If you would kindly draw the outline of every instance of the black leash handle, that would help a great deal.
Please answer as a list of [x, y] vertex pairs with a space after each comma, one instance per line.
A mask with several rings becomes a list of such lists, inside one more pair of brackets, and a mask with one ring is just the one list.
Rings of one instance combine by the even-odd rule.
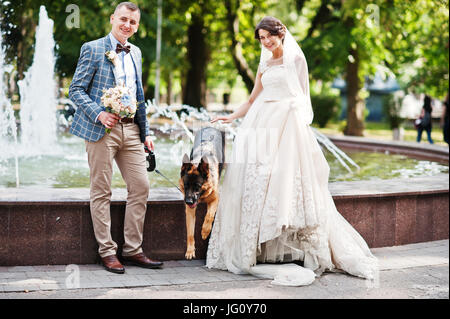
[[148, 153], [146, 157], [147, 167], [147, 171], [150, 172], [154, 171], [156, 167], [156, 161], [154, 152], [151, 150], [145, 145], [144, 148], [145, 152]]

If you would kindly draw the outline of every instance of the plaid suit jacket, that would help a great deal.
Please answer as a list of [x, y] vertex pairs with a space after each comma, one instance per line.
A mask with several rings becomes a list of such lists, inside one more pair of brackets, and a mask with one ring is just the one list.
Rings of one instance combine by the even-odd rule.
[[[71, 133], [84, 139], [91, 142], [96, 142], [104, 136], [105, 132], [105, 126], [99, 121], [95, 121], [100, 112], [105, 110], [105, 107], [101, 105], [102, 90], [116, 86], [116, 80], [113, 72], [114, 64], [104, 55], [108, 51], [113, 50], [109, 36], [82, 44], [80, 55], [74, 76], [69, 88], [69, 98], [78, 106], [70, 130]], [[140, 129], [140, 136], [142, 143], [149, 134], [149, 126], [146, 118], [146, 114], [142, 81], [142, 57], [140, 49], [136, 46], [129, 43], [131, 47], [130, 53], [134, 64], [137, 78], [136, 88], [137, 86], [136, 98], [138, 103], [135, 117], [135, 121], [138, 125]]]

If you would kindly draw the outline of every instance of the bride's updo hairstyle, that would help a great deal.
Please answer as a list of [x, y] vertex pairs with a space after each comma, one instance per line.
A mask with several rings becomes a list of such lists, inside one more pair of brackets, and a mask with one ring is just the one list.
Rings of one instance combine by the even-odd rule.
[[255, 29], [255, 39], [260, 40], [259, 34], [259, 30], [262, 29], [268, 31], [271, 35], [275, 35], [279, 36], [282, 40], [282, 42], [284, 41], [284, 37], [286, 33], [286, 28], [281, 22], [281, 21], [276, 18], [270, 16], [266, 16], [259, 22]]

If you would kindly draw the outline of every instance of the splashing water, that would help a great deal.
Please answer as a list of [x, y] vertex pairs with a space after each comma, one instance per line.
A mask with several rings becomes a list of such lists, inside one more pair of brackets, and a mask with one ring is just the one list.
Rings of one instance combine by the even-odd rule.
[[[164, 116], [173, 120], [175, 127], [180, 126], [185, 132], [192, 142], [194, 141], [194, 137], [193, 135], [187, 127], [184, 120], [182, 121], [176, 112], [172, 110], [170, 106], [166, 107], [159, 106], [155, 103], [148, 101], [146, 106], [152, 106], [154, 107], [156, 111], [151, 117], [151, 119], [156, 118], [162, 116]], [[174, 126], [170, 126], [165, 130], [170, 130], [174, 128]]]
[[55, 59], [54, 51], [55, 43], [53, 37], [53, 20], [49, 19], [45, 7], [41, 5], [39, 15], [39, 23], [36, 30], [35, 54], [34, 52], [32, 65], [25, 75], [24, 79], [18, 82], [20, 94], [20, 105], [21, 141], [22, 145], [30, 150], [43, 154], [47, 151], [51, 151], [56, 143], [56, 127], [57, 85], [54, 77]]
[[[0, 44], [0, 145], [2, 150], [0, 157], [0, 165], [2, 160], [6, 160], [1, 154], [14, 154], [15, 166], [16, 187], [19, 187], [19, 170], [17, 148], [18, 150], [17, 131], [16, 120], [14, 115], [14, 111], [10, 101], [6, 93], [6, 88], [7, 86], [4, 82], [4, 73], [11, 73], [12, 67], [6, 64], [5, 59], [5, 53], [3, 48]], [[0, 28], [0, 39], [4, 37], [2, 31]], [[13, 140], [12, 145], [10, 141], [11, 136]], [[0, 174], [2, 170], [2, 164], [0, 166]]]
[[[208, 112], [203, 107], [200, 111], [193, 107], [186, 105], [182, 105], [182, 109], [187, 112], [182, 112], [180, 117], [174, 110], [177, 107], [171, 106], [158, 106], [148, 101], [146, 106], [154, 107], [156, 111], [151, 117], [153, 119], [164, 116], [173, 120], [174, 124], [172, 125], [166, 124], [163, 130], [165, 132], [176, 129], [177, 126], [183, 129], [192, 142], [194, 142], [194, 136], [188, 128], [186, 124], [188, 118], [193, 118], [201, 122], [208, 122], [212, 119]], [[349, 173], [353, 172], [351, 168], [346, 163], [346, 161], [359, 170], [360, 168], [350, 157], [341, 150], [326, 136], [313, 128], [313, 131], [319, 143], [328, 150]], [[227, 132], [233, 137], [236, 135], [236, 131], [232, 128], [231, 124], [224, 124], [217, 121], [214, 126]]]
[[343, 167], [346, 168], [349, 173], [353, 172], [351, 168], [345, 163], [345, 159], [347, 161], [359, 171], [360, 167], [344, 152], [340, 149], [327, 137], [316, 129], [312, 128], [315, 135], [319, 143], [323, 145], [326, 149], [330, 151]]

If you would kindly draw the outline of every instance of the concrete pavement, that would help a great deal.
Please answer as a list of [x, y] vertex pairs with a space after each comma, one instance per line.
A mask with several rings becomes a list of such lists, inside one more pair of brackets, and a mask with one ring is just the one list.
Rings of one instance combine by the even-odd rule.
[[271, 284], [271, 280], [259, 279], [250, 275], [237, 275], [224, 271], [206, 269], [204, 260], [187, 261], [183, 260], [165, 262], [164, 269], [144, 269], [132, 266], [126, 266], [126, 273], [122, 275], [113, 274], [104, 270], [100, 265], [64, 265], [0, 267], [0, 299], [45, 298], [123, 298], [138, 299], [145, 298], [160, 299], [199, 299], [242, 299], [337, 299], [359, 298], [392, 299], [417, 298], [424, 299], [449, 299], [449, 240], [429, 242], [392, 247], [376, 248], [371, 250], [379, 259], [380, 270], [379, 279], [372, 282], [341, 273], [325, 273], [309, 286], [297, 287], [284, 287]]

